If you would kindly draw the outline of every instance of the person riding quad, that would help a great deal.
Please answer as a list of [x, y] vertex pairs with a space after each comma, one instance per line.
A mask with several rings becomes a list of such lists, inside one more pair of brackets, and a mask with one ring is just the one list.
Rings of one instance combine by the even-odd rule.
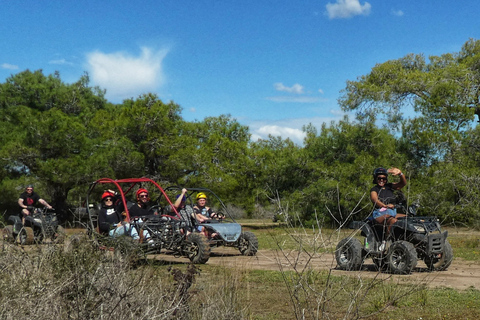
[[[404, 217], [407, 215], [403, 214], [397, 213], [395, 206], [396, 197], [393, 190], [399, 190], [407, 184], [407, 180], [399, 168], [391, 168], [387, 170], [381, 167], [374, 170], [373, 175], [373, 183], [376, 185], [370, 189], [370, 197], [375, 207], [372, 214], [376, 223], [388, 225], [386, 233], [387, 237], [390, 233], [392, 225], [396, 222], [398, 217]], [[388, 183], [388, 177], [389, 173], [395, 176], [400, 176], [400, 181], [395, 183]]]
[[[124, 218], [120, 212], [121, 205], [118, 196], [116, 196], [114, 191], [110, 190], [106, 190], [102, 195], [102, 206], [99, 213], [98, 220], [98, 224], [100, 233], [114, 237], [125, 235], [131, 236], [134, 240], [139, 240], [140, 238], [136, 229], [131, 226], [127, 221], [124, 221]], [[148, 232], [144, 231], [144, 237], [145, 239], [149, 238]]]
[[51, 205], [46, 201], [40, 197], [37, 193], [34, 192], [34, 186], [30, 184], [26, 187], [25, 191], [21, 194], [18, 200], [18, 205], [22, 208], [21, 213], [22, 223], [24, 223], [25, 216], [32, 215], [37, 203], [41, 203], [44, 206], [49, 209], [53, 209]]
[[[214, 212], [210, 207], [206, 206], [207, 201], [207, 197], [205, 193], [201, 192], [196, 195], [197, 204], [193, 207], [195, 218], [198, 223], [207, 223], [214, 219], [223, 219], [223, 217]], [[202, 232], [208, 239], [217, 237], [217, 233], [210, 234], [206, 228], [202, 226], [197, 226], [198, 231]]]

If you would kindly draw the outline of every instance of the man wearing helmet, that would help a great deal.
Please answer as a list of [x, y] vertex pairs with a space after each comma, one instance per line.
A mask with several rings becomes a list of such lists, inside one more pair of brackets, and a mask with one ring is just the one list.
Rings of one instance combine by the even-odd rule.
[[[375, 206], [373, 213], [373, 217], [377, 223], [382, 224], [386, 223], [388, 225], [387, 232], [387, 237], [390, 232], [392, 225], [397, 221], [396, 217], [404, 217], [404, 214], [397, 214], [395, 207], [395, 198], [394, 190], [399, 190], [407, 184], [407, 180], [399, 168], [391, 168], [387, 170], [383, 168], [378, 168], [374, 170], [373, 177], [373, 182], [375, 186], [371, 188], [370, 197]], [[389, 173], [395, 176], [400, 176], [400, 181], [395, 183], [388, 183], [388, 175]]]
[[[207, 198], [206, 193], [201, 192], [196, 195], [197, 204], [193, 207], [195, 218], [198, 223], [206, 223], [214, 218], [218, 219], [222, 219], [222, 217], [215, 213], [213, 211], [210, 207], [206, 206]], [[218, 235], [215, 233], [209, 234], [207, 230], [202, 226], [197, 226], [198, 230], [204, 234], [208, 238], [213, 238]]]
[[[136, 195], [136, 199], [137, 203], [132, 206], [129, 210], [130, 217], [138, 217], [147, 216], [152, 214], [151, 210], [150, 201], [148, 190], [144, 189], [145, 188], [141, 188], [137, 190]], [[159, 214], [156, 212], [152, 213], [155, 214]]]
[[49, 209], [52, 209], [52, 206], [51, 206], [43, 199], [36, 193], [34, 192], [34, 188], [31, 184], [26, 187], [25, 192], [23, 192], [20, 196], [18, 200], [18, 204], [22, 209], [21, 214], [22, 212], [22, 222], [24, 222], [24, 217], [29, 215], [33, 213], [34, 208], [38, 202]]

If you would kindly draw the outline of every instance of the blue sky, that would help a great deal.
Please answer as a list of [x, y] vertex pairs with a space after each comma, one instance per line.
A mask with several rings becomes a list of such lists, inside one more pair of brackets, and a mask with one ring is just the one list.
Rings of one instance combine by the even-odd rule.
[[347, 81], [368, 73], [375, 64], [402, 57], [409, 53], [422, 53], [426, 56], [458, 51], [469, 38], [480, 39], [478, 16], [480, 1], [459, 1], [309, 0], [301, 1], [263, 0], [183, 1], [179, 0], [133, 1], [119, 0], [51, 1], [5, 1], [0, 1], [0, 81], [25, 70], [42, 70], [47, 75], [59, 70], [62, 80], [69, 83], [77, 80], [88, 71], [92, 84], [107, 90], [107, 100], [119, 104], [126, 98], [137, 98], [141, 93], [154, 92], [165, 102], [173, 101], [183, 108], [182, 116], [186, 121], [202, 120], [206, 117], [228, 114], [250, 128], [253, 140], [273, 134], [301, 143], [303, 137], [302, 126], [312, 123], [316, 127], [344, 117], [336, 102]]

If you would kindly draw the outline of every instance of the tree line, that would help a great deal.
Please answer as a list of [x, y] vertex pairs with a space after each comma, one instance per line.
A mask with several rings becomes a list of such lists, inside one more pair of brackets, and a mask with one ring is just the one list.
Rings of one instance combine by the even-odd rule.
[[404, 190], [409, 202], [420, 202], [422, 214], [439, 216], [444, 222], [472, 225], [478, 224], [480, 201], [480, 133], [475, 117], [480, 101], [480, 42], [470, 38], [458, 52], [425, 58], [419, 53], [375, 65], [370, 73], [348, 82], [337, 101], [343, 110], [355, 114], [353, 121], [347, 115], [341, 120], [317, 128], [310, 124], [304, 126], [305, 137], [302, 147], [280, 136], [251, 142], [249, 129], [227, 114], [192, 122], [182, 119], [182, 107], [172, 101], [165, 103], [152, 93], [125, 100], [120, 104], [112, 104], [105, 99], [105, 90], [89, 85], [88, 73], [72, 84], [63, 83], [58, 73], [46, 75], [40, 70], [32, 71], [27, 70], [11, 76], [0, 84], [0, 193], [0, 209], [5, 213], [18, 213], [17, 198], [27, 184], [34, 183], [36, 190], [58, 210], [66, 214], [81, 204], [89, 184], [101, 177], [120, 178], [148, 176], [164, 186], [207, 187], [213, 190], [226, 202], [241, 208], [251, 217], [259, 216], [261, 212], [282, 210], [308, 224], [320, 221], [337, 225], [349, 219], [365, 218], [373, 210], [369, 198], [373, 170], [377, 167], [398, 167], [406, 174], [409, 184]]

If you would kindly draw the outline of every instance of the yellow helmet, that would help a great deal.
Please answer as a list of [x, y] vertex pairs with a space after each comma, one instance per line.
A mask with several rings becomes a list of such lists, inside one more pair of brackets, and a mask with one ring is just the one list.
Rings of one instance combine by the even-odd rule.
[[201, 192], [196, 195], [196, 200], [203, 199], [201, 198], [206, 199], [207, 199], [207, 197], [205, 193]]

